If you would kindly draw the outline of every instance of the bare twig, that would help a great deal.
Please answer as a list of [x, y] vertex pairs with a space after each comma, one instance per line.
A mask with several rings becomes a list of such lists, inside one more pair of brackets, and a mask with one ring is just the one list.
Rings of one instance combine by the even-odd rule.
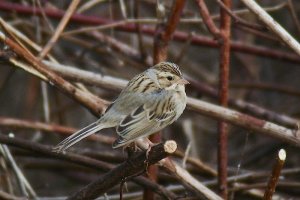
[[[269, 135], [273, 137], [282, 139], [287, 142], [299, 146], [300, 142], [298, 134], [300, 134], [295, 130], [286, 128], [273, 123], [246, 115], [239, 112], [217, 106], [203, 101], [192, 98], [188, 98], [188, 107], [195, 111], [200, 113], [217, 119], [224, 120], [230, 123], [256, 131]], [[71, 75], [89, 83], [91, 83], [91, 80], [97, 80], [100, 87], [104, 86], [107, 84], [111, 84], [110, 88], [114, 88], [117, 90], [119, 90], [125, 86], [127, 82], [116, 78], [110, 79], [113, 77], [104, 77], [100, 75], [96, 75], [89, 72], [87, 73], [83, 73], [83, 70], [78, 71], [78, 69], [69, 70], [66, 68], [58, 69], [61, 67], [56, 67], [56, 71], [62, 72], [63, 70], [67, 70], [64, 72], [66, 76], [70, 73]], [[243, 102], [238, 102], [239, 104], [243, 104]], [[64, 65], [59, 65], [62, 67]]]
[[[173, 141], [167, 141], [163, 144], [160, 144], [152, 147], [147, 158], [146, 155], [146, 151], [130, 158], [107, 173], [102, 176], [94, 182], [91, 183], [72, 195], [67, 199], [71, 200], [88, 199], [93, 199], [104, 193], [106, 191], [113, 186], [121, 182], [121, 181], [125, 181], [131, 177], [139, 173], [144, 171], [148, 165], [156, 164], [155, 163], [164, 158], [175, 151], [177, 147], [176, 143]], [[176, 196], [171, 196], [172, 200]]]
[[0, 198], [4, 200], [24, 200], [28, 199], [24, 197], [18, 197], [11, 194], [7, 193], [3, 191], [0, 191]]
[[300, 142], [299, 135], [298, 131], [286, 128], [270, 122], [263, 120], [235, 111], [218, 106], [214, 105], [189, 97], [187, 103], [188, 101], [188, 107], [193, 110], [205, 115], [231, 123], [248, 129], [249, 130], [257, 131], [273, 137], [282, 139], [284, 141], [295, 145], [300, 147]]
[[280, 149], [277, 156], [276, 162], [274, 165], [271, 176], [270, 175], [269, 181], [267, 187], [265, 191], [264, 198], [262, 199], [267, 200], [271, 200], [277, 184], [281, 171], [282, 168], [286, 159], [286, 152], [284, 149]]
[[[40, 155], [44, 155], [49, 157], [58, 159], [70, 162], [77, 164], [97, 170], [104, 170], [104, 171], [108, 170], [113, 169], [114, 165], [84, 156], [78, 155], [79, 154], [69, 153], [59, 154], [52, 151], [52, 147], [47, 146], [31, 142], [26, 141], [26, 140], [15, 138], [11, 138], [2, 134], [0, 134], [0, 143], [1, 143], [17, 147], [34, 152], [35, 153]], [[143, 185], [145, 187], [151, 187], [154, 191], [163, 196], [167, 197], [171, 195], [170, 192], [165, 189], [165, 188], [158, 185], [150, 181], [143, 177], [134, 177], [133, 180], [134, 181], [139, 184]]]
[[7, 145], [1, 144], [0, 147], [0, 151], [2, 152], [3, 156], [6, 160], [11, 166], [17, 178], [17, 181], [21, 190], [22, 194], [28, 198], [30, 198], [29, 197], [34, 199], [37, 197], [35, 192], [33, 189], [25, 176], [15, 161], [15, 160], [10, 152], [9, 147], [8, 149]]
[[297, 14], [295, 10], [295, 8], [293, 4], [293, 1], [291, 0], [287, 0], [287, 4], [289, 9], [292, 16], [292, 18], [296, 26], [298, 33], [299, 35], [300, 33], [300, 22], [298, 18]]
[[158, 63], [167, 59], [167, 52], [168, 44], [171, 39], [173, 35], [180, 18], [185, 2], [185, 0], [176, 0], [172, 6], [172, 10], [167, 23], [164, 27], [163, 25], [158, 25], [158, 26], [154, 40], [154, 51], [153, 53], [154, 63]]
[[260, 30], [265, 30], [266, 28], [262, 26], [257, 24], [253, 24], [246, 21], [238, 16], [233, 12], [220, 0], [216, 0], [217, 2], [221, 7], [223, 9], [234, 19], [234, 22], [242, 25], [249, 28]]
[[[87, 84], [100, 86], [109, 89], [119, 91], [128, 83], [124, 80], [115, 78], [107, 76], [100, 75], [93, 73], [81, 70], [56, 63], [44, 61], [50, 68], [65, 77], [69, 79], [77, 81], [81, 81]], [[288, 116], [281, 114], [276, 113], [272, 111], [244, 101], [242, 100], [236, 100], [231, 98], [229, 100], [229, 104], [234, 106], [245, 112], [248, 112], [253, 115], [259, 117], [293, 128], [296, 128], [298, 125], [298, 121]], [[206, 84], [206, 83], [193, 80], [189, 78], [189, 82], [191, 82], [193, 87], [200, 92], [212, 97], [216, 98], [218, 96], [217, 91]], [[16, 60], [12, 59], [11, 60], [12, 63], [26, 70], [32, 69], [28, 67], [26, 68], [22, 67], [21, 63]], [[128, 47], [124, 48], [118, 48], [127, 52]], [[28, 71], [36, 75], [37, 71]], [[38, 76], [41, 78], [46, 78], [39, 73]]]
[[[262, 46], [258, 46], [248, 45], [243, 42], [237, 41], [231, 41], [231, 50], [234, 51], [265, 57], [283, 60], [295, 63], [300, 63], [300, 57], [296, 54], [292, 54], [288, 52], [267, 48]], [[41, 16], [41, 10], [37, 8], [35, 11], [32, 7], [30, 7], [4, 1], [0, 3], [0, 9], [3, 11], [10, 12], [14, 11], [20, 13], [30, 15], [34, 13]], [[110, 20], [92, 16], [86, 16], [78, 14], [74, 14], [70, 19], [74, 22], [87, 24], [94, 25], [100, 25], [114, 23]], [[197, 45], [215, 48], [219, 48], [219, 43], [207, 37], [199, 35], [192, 36], [191, 43], [193, 45]], [[56, 18], [60, 19], [64, 16], [64, 12], [60, 10], [44, 9], [45, 13], [52, 18]], [[186, 41], [190, 34], [180, 31], [175, 31], [172, 38], [176, 41]], [[118, 27], [118, 30], [129, 32], [136, 32], [135, 26], [131, 24]], [[148, 35], [155, 35], [155, 30], [149, 27], [143, 26], [141, 29], [142, 33]], [[271, 10], [277, 10], [287, 5], [284, 3], [271, 8]], [[242, 10], [241, 13], [249, 13], [246, 10]]]
[[[200, 170], [212, 176], [217, 176], [217, 174], [216, 170], [202, 162], [202, 161], [196, 158], [192, 157], [187, 157], [187, 162], [192, 164]], [[184, 156], [183, 152], [179, 151], [176, 151], [173, 155], [173, 156], [183, 158]]]
[[80, 0], [72, 0], [72, 1], [65, 13], [64, 16], [60, 22], [57, 28], [51, 38], [43, 49], [40, 53], [39, 55], [39, 59], [42, 60], [44, 58], [54, 45], [70, 19], [70, 18], [76, 9], [78, 5], [80, 2]]
[[[16, 119], [14, 118], [0, 117], [0, 127], [3, 127], [15, 129], [27, 129], [38, 130], [46, 132], [53, 132], [58, 133], [64, 135], [70, 135], [77, 131], [76, 130], [76, 129], [69, 127], [59, 125], [55, 124], [50, 124], [39, 122], [26, 120]], [[92, 135], [87, 138], [87, 139], [108, 144], [112, 144], [115, 139], [111, 137], [103, 135]]]
[[[156, 5], [158, 6], [157, 10], [157, 14], [160, 19], [159, 20], [163, 23], [158, 24], [156, 28], [156, 33], [154, 37], [153, 58], [153, 64], [156, 64], [163, 61], [166, 61], [167, 57], [168, 44], [172, 37], [180, 18], [185, 2], [185, 0], [175, 0], [172, 6], [172, 9], [167, 22], [168, 23], [164, 24], [163, 21], [164, 16], [160, 16], [162, 11], [158, 9], [163, 8], [163, 5], [159, 3]], [[149, 168], [149, 173], [148, 175], [151, 180], [156, 180], [157, 178], [157, 169], [154, 165]], [[160, 134], [159, 132], [150, 136], [151, 141], [156, 143], [160, 141]], [[153, 199], [153, 194], [150, 190], [146, 190], [144, 196], [146, 200], [150, 200]]]
[[[289, 143], [299, 146], [300, 142], [298, 134], [300, 134], [295, 130], [286, 128], [282, 126], [244, 114], [236, 111], [217, 106], [194, 98], [188, 98], [188, 102], [187, 104], [189, 108], [199, 113], [212, 117], [216, 119], [224, 120], [230, 123], [262, 133], [269, 135], [276, 138], [280, 138]], [[108, 84], [111, 85], [107, 88], [118, 90], [121, 90], [128, 83], [124, 80], [111, 77], [99, 75], [69, 67], [69, 69], [62, 65], [52, 64], [48, 66], [52, 68], [51, 69], [63, 74], [66, 76], [71, 76], [77, 80], [81, 80], [94, 85], [97, 81], [99, 86], [103, 87]], [[245, 102], [239, 102], [238, 103], [243, 105]], [[297, 121], [295, 121], [295, 122], [297, 126]]]
[[214, 37], [214, 38], [218, 40], [221, 39], [221, 34], [219, 29], [215, 24], [211, 17], [208, 9], [204, 1], [205, 0], [197, 0], [198, 5], [200, 14], [206, 26], [209, 31]]
[[192, 31], [189, 35], [189, 37], [183, 45], [183, 46], [178, 54], [175, 59], [175, 64], [176, 62], [179, 66], [180, 64], [180, 63], [182, 60], [184, 56], [187, 52], [188, 48], [191, 46], [191, 42], [193, 35], [195, 35], [194, 31], [193, 33]]
[[[219, 86], [219, 102], [221, 106], [226, 107], [228, 106], [228, 89], [229, 81], [230, 59], [230, 45], [231, 29], [230, 31], [231, 23], [231, 18], [225, 10], [221, 9], [220, 12], [221, 19], [220, 30], [222, 41], [220, 49], [220, 63]], [[228, 126], [226, 122], [220, 121], [218, 124], [218, 130], [219, 134], [218, 143], [218, 179], [219, 183], [218, 188], [223, 199], [228, 199], [227, 177], [228, 149]], [[225, 6], [229, 9], [231, 8], [231, 0], [223, 0]]]
[[[39, 72], [48, 79], [49, 83], [57, 87], [67, 94], [71, 96], [76, 100], [89, 108], [89, 110], [93, 112], [95, 115], [99, 116], [99, 114], [103, 113], [106, 107], [107, 103], [106, 101], [99, 98], [90, 93], [84, 91], [80, 89], [79, 89], [59, 76], [53, 72], [47, 69], [47, 67], [42, 63], [34, 56], [29, 52], [25, 50], [11, 39], [6, 37], [1, 31], [0, 34], [0, 39], [7, 45], [17, 54], [21, 57], [22, 57], [30, 63], [35, 70]], [[96, 111], [95, 113], [95, 108], [97, 108]]]
[[[138, 35], [137, 34], [138, 40], [138, 42], [140, 54], [142, 59], [144, 60], [146, 58], [147, 54], [147, 52], [146, 52], [144, 44], [143, 39], [141, 28], [141, 25], [140, 24], [136, 24], [136, 28]], [[134, 16], [135, 18], [139, 18], [140, 14], [140, 2], [139, 0], [135, 0], [134, 3]], [[154, 61], [150, 62], [153, 63], [153, 62]]]
[[[250, 103], [241, 99], [237, 99], [231, 98], [229, 96], [229, 105], [238, 109], [243, 112], [248, 113], [257, 117], [277, 123], [283, 126], [286, 126], [294, 129], [298, 127], [298, 125], [299, 121], [284, 114], [280, 114], [262, 107], [252, 103]], [[204, 82], [199, 80], [195, 81], [194, 79], [188, 78], [189, 83], [190, 82], [192, 87], [196, 89], [196, 90], [209, 96], [213, 98], [217, 98], [218, 96], [217, 90], [213, 88]]]
[[233, 90], [234, 88], [243, 89], [254, 89], [267, 91], [276, 92], [289, 95], [294, 96], [300, 97], [300, 90], [297, 89], [292, 87], [280, 84], [280, 85], [276, 83], [271, 83], [257, 82], [259, 83], [251, 82], [232, 82], [231, 81], [230, 86]]
[[270, 29], [282, 39], [282, 41], [298, 54], [300, 57], [300, 45], [297, 40], [296, 40], [280, 25], [265, 11], [253, 0], [242, 0], [243, 3], [263, 22], [267, 25], [269, 29]]
[[174, 162], [169, 162], [172, 160], [166, 159], [163, 160], [159, 163], [180, 180], [184, 182], [185, 184], [194, 189], [197, 194], [204, 199], [215, 200], [221, 200], [222, 198], [220, 197], [196, 179], [189, 173], [181, 167], [180, 166], [180, 165]]

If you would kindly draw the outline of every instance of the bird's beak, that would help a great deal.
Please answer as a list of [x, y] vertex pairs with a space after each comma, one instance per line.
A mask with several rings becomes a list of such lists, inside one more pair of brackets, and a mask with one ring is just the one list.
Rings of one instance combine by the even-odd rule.
[[181, 79], [176, 83], [184, 85], [189, 84], [190, 84], [187, 80], [182, 78], [183, 79]]

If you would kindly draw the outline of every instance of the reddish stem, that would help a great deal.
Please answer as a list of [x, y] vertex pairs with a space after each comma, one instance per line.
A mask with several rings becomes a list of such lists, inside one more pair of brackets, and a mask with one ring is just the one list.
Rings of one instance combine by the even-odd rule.
[[[219, 92], [219, 101], [221, 106], [228, 107], [228, 90], [229, 76], [230, 54], [230, 38], [231, 32], [230, 28], [231, 24], [231, 17], [222, 8], [220, 11], [221, 16], [220, 27], [222, 38], [222, 42], [220, 50], [220, 69]], [[219, 188], [221, 196], [226, 200], [228, 196], [227, 179], [227, 169], [228, 157], [227, 153], [228, 145], [228, 130], [227, 123], [220, 121], [218, 128], [219, 133], [218, 152], [218, 176]], [[223, 0], [225, 6], [230, 9], [231, 7], [231, 0]]]
[[[248, 45], [243, 42], [235, 41], [231, 41], [231, 50], [236, 52], [243, 53], [251, 54], [259, 56], [277, 59], [291, 62], [296, 63], [300, 63], [300, 57], [294, 53], [277, 50], [272, 49], [261, 46], [255, 45]], [[35, 8], [18, 4], [0, 1], [0, 11], [13, 12], [30, 15], [34, 14], [38, 15], [42, 15], [42, 10], [39, 8]], [[90, 25], [97, 25], [113, 23], [115, 21], [94, 16], [90, 16], [78, 14], [73, 14], [69, 21]], [[209, 47], [214, 48], [218, 48], [219, 46], [218, 42], [211, 38], [199, 35], [194, 35], [191, 39], [191, 44], [196, 45]], [[51, 9], [43, 9], [44, 12], [48, 17], [60, 19], [64, 16], [64, 11]], [[189, 34], [181, 31], [175, 31], [173, 35], [173, 40], [184, 42], [190, 38]], [[115, 29], [127, 32], [137, 32], [135, 24], [126, 24], [118, 27]], [[144, 34], [153, 36], [156, 32], [153, 28], [143, 25], [145, 26], [141, 26], [141, 32]]]
[[[158, 24], [157, 28], [156, 29], [156, 33], [154, 39], [154, 47], [153, 52], [154, 64], [156, 64], [163, 61], [166, 61], [167, 57], [167, 54], [168, 44], [172, 37], [175, 31], [176, 27], [179, 22], [180, 18], [185, 2], [185, 0], [176, 0], [173, 5], [168, 21], [166, 25], [162, 24]], [[152, 180], [156, 181], [157, 179], [158, 168], [155, 166], [150, 166], [148, 170], [148, 177]], [[154, 199], [154, 195], [153, 191], [145, 190], [144, 195], [144, 199], [149, 200]], [[160, 141], [161, 140], [160, 135], [161, 134], [157, 133], [149, 137], [151, 141], [156, 143]]]
[[209, 10], [208, 9], [204, 1], [205, 0], [197, 0], [198, 6], [199, 8], [199, 12], [206, 26], [209, 31], [215, 38], [216, 39], [220, 39], [221, 35], [220, 31], [210, 16]]

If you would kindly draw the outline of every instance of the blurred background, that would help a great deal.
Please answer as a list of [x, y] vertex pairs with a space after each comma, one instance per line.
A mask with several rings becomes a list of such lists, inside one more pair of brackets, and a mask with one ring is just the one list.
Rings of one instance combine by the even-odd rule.
[[[81, 1], [75, 12], [78, 18], [71, 18], [62, 34], [50, 52], [58, 63], [98, 74], [127, 80], [151, 66], [153, 62], [153, 49], [155, 29], [159, 20], [166, 21], [173, 3], [172, 0], [159, 1], [151, 0], [90, 0]], [[233, 101], [241, 101], [255, 105], [281, 115], [287, 115], [297, 120], [300, 113], [300, 78], [300, 59], [271, 32], [252, 29], [244, 26], [232, 19], [232, 41], [236, 46], [232, 48], [230, 65], [229, 90], [229, 98]], [[37, 77], [13, 65], [2, 58], [0, 70], [0, 134], [12, 134], [16, 137], [47, 145], [53, 146], [67, 136], [56, 131], [44, 131], [40, 129], [28, 128], [20, 122], [39, 122], [52, 125], [59, 125], [72, 131], [85, 126], [98, 119], [84, 107], [49, 84], [42, 81]], [[265, 176], [234, 182], [250, 186], [244, 188], [237, 184], [229, 184], [230, 191], [236, 191], [232, 199], [247, 199], [260, 198], [250, 193], [253, 188], [262, 192], [275, 160], [278, 150], [283, 147], [287, 152], [287, 159], [283, 169], [293, 169], [293, 173], [288, 173], [280, 179], [276, 194], [283, 198], [296, 199], [300, 198], [299, 166], [300, 162], [299, 149], [280, 140], [234, 126], [229, 126], [228, 165], [229, 176], [248, 173], [261, 173]], [[207, 30], [201, 19], [196, 1], [186, 1], [181, 18], [168, 49], [168, 61], [177, 63], [184, 74], [193, 83], [186, 88], [188, 96], [200, 99], [218, 105], [216, 94], [218, 86], [220, 57], [218, 48], [213, 37]], [[38, 197], [64, 197], [81, 188], [104, 173], [62, 161], [34, 154], [12, 146], [10, 150], [17, 164], [22, 170]], [[43, 48], [54, 32], [61, 18], [60, 13], [66, 11], [71, 1], [21, 0], [19, 1], [0, 1], [0, 15], [2, 19]], [[163, 130], [162, 140], [174, 139], [183, 153], [188, 149], [188, 155], [196, 160], [201, 161], [213, 171], [217, 169], [217, 144], [218, 140], [217, 121], [187, 109], [178, 121]], [[261, 0], [257, 2], [263, 7], [290, 33], [298, 40], [300, 35], [299, 19], [300, 1], [270, 0]], [[122, 149], [112, 150], [109, 143], [104, 143], [85, 140], [73, 146], [72, 151], [115, 164], [122, 162], [127, 157]], [[14, 172], [0, 156], [0, 190], [22, 197]], [[109, 87], [101, 87], [83, 82], [81, 86], [103, 99], [113, 101], [120, 91]], [[241, 18], [249, 22], [263, 25], [254, 15], [250, 13], [240, 1], [232, 1], [232, 10]], [[216, 176], [190, 163], [186, 163], [186, 167], [192, 175], [204, 183], [216, 180]], [[216, 1], [205, 1], [215, 22], [218, 26], [220, 19], [219, 15], [220, 7]], [[158, 182], [165, 186], [181, 184], [164, 171], [160, 170]], [[270, 121], [268, 114], [253, 114], [250, 108], [244, 108], [230, 104], [230, 108]], [[141, 192], [142, 188], [134, 183], [128, 182], [128, 193]], [[88, 30], [78, 33], [70, 31], [102, 25], [98, 30]], [[104, 136], [116, 137], [114, 129], [101, 131]], [[17, 119], [21, 126], [5, 124], [7, 119]], [[192, 192], [185, 189], [176, 192], [180, 195], [193, 196]], [[273, 121], [280, 125], [297, 130], [297, 126]], [[108, 195], [118, 195], [118, 186], [109, 191]], [[157, 14], [157, 2], [165, 8]], [[182, 155], [173, 158], [182, 164]], [[130, 199], [141, 199], [140, 194]], [[2, 43], [2, 50], [7, 47]], [[210, 188], [215, 189], [215, 183]], [[77, 81], [68, 79], [74, 83]]]

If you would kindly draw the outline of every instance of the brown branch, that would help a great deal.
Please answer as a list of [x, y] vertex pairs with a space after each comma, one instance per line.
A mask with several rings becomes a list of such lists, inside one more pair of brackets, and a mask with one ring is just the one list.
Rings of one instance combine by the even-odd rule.
[[24, 197], [18, 197], [11, 194], [7, 193], [3, 191], [0, 191], [0, 199], [5, 200], [25, 200], [28, 198]]
[[[175, 152], [177, 145], [174, 141], [165, 141], [167, 142], [153, 146], [149, 152], [148, 156], [146, 156], [146, 152], [141, 153], [130, 158], [124, 162], [108, 172], [95, 181], [86, 186], [79, 191], [75, 193], [68, 198], [70, 200], [74, 200], [93, 199], [99, 196], [105, 192], [109, 189], [118, 184], [125, 181], [131, 177], [142, 172], [147, 169], [147, 166], [154, 164], [160, 160]], [[171, 196], [172, 200], [176, 196]]]
[[98, 116], [105, 111], [108, 102], [99, 98], [92, 94], [79, 89], [52, 71], [48, 69], [46, 65], [41, 62], [33, 55], [29, 51], [24, 49], [18, 44], [9, 38], [4, 36], [4, 34], [0, 31], [1, 40], [7, 45], [19, 56], [24, 59], [29, 63], [30, 63], [32, 67], [46, 77], [48, 82], [52, 85], [56, 86], [58, 88], [71, 97], [76, 100], [80, 103], [88, 108], [91, 112], [97, 116]]
[[[230, 46], [231, 28], [230, 30], [231, 24], [231, 18], [225, 10], [221, 9], [220, 14], [221, 18], [220, 27], [222, 42], [220, 50], [220, 63], [219, 86], [219, 102], [221, 106], [226, 107], [228, 106], [228, 89], [229, 81], [230, 59]], [[227, 173], [228, 157], [228, 124], [223, 121], [219, 121], [218, 126], [219, 137], [218, 140], [218, 188], [222, 197], [225, 199], [228, 199]], [[231, 0], [223, 0], [225, 6], [230, 9], [231, 7]]]
[[[0, 117], [0, 127], [18, 129], [25, 129], [38, 130], [46, 132], [54, 132], [59, 133], [63, 135], [70, 135], [74, 133], [77, 129], [56, 124], [50, 124], [34, 121], [24, 120], [12, 118], [2, 117]], [[115, 139], [112, 137], [107, 136], [103, 135], [92, 135], [87, 138], [87, 139], [108, 144], [112, 144], [113, 143]]]
[[[187, 106], [193, 110], [201, 114], [212, 117], [216, 119], [224, 120], [233, 124], [269, 135], [273, 137], [282, 139], [285, 141], [298, 146], [300, 145], [300, 141], [298, 140], [299, 134], [296, 130], [283, 127], [273, 123], [250, 116], [239, 112], [228, 109], [223, 108], [203, 101], [192, 98], [188, 98]], [[119, 90], [125, 86], [127, 82], [123, 80], [115, 78], [98, 75], [89, 72], [85, 72], [82, 70], [74, 69], [70, 67], [60, 65], [56, 67], [56, 71], [61, 72], [63, 68], [67, 74], [71, 74], [78, 77], [78, 70], [82, 76], [83, 74], [90, 74], [85, 78], [80, 76], [82, 80], [89, 79], [96, 80], [100, 86], [104, 85], [109, 84], [111, 88]], [[254, 108], [261, 116], [268, 113], [267, 111], [254, 105], [249, 105], [242, 101], [237, 101], [236, 103], [245, 109]], [[296, 124], [295, 129], [297, 126], [297, 120], [291, 119], [284, 115], [278, 115], [278, 120], [283, 117], [283, 121], [289, 122], [291, 124]]]
[[177, 25], [179, 22], [180, 16], [182, 12], [185, 2], [185, 0], [176, 0], [173, 5], [172, 8], [168, 21], [166, 25], [160, 24], [158, 24], [156, 32], [154, 39], [154, 53], [153, 51], [154, 64], [164, 61], [166, 61], [167, 57], [167, 52], [168, 44], [171, 39], [173, 35]]
[[300, 147], [300, 134], [298, 130], [289, 129], [270, 122], [253, 117], [239, 112], [214, 105], [189, 97], [188, 96], [187, 104], [189, 108], [202, 114], [208, 116], [212, 117], [216, 119], [225, 121], [230, 123], [247, 129], [248, 130], [258, 131], [259, 132], [268, 135], [272, 137], [277, 138], [294, 145]]
[[[165, 25], [162, 23], [157, 25], [156, 29], [156, 33], [154, 36], [153, 58], [153, 64], [156, 64], [160, 62], [165, 61], [167, 60], [167, 56], [168, 44], [172, 37], [180, 18], [185, 2], [185, 0], [175, 0], [172, 7], [167, 24]], [[155, 181], [157, 179], [157, 175], [158, 169], [156, 166], [150, 166], [148, 175], [150, 179]], [[147, 189], [144, 193], [144, 199], [149, 200], [150, 200], [154, 199], [153, 192], [148, 190]], [[160, 141], [160, 134], [159, 132], [154, 134], [149, 137], [151, 141], [156, 143]]]
[[[138, 34], [137, 36], [138, 38], [139, 47], [140, 55], [142, 60], [145, 60], [147, 56], [147, 51], [146, 53], [145, 47], [143, 41], [142, 33], [141, 29], [141, 25], [140, 24], [136, 24], [136, 30]], [[134, 16], [135, 18], [139, 18], [140, 12], [140, 0], [135, 0], [134, 3]]]
[[252, 12], [275, 34], [289, 47], [296, 53], [300, 56], [300, 44], [293, 36], [292, 37], [288, 31], [287, 31], [278, 23], [262, 8], [253, 0], [242, 0], [242, 1], [247, 7]]
[[216, 0], [217, 2], [224, 11], [234, 19], [234, 22], [244, 26], [250, 28], [258, 30], [268, 30], [265, 27], [257, 24], [254, 24], [250, 23], [239, 17], [230, 10], [232, 9], [230, 9], [220, 0]]
[[275, 189], [281, 173], [281, 170], [285, 162], [286, 158], [286, 151], [283, 149], [281, 149], [278, 153], [277, 157], [276, 162], [273, 167], [272, 173], [269, 179], [267, 187], [264, 194], [264, 200], [272, 200], [273, 193], [275, 192]]
[[[297, 128], [298, 126], [299, 121], [286, 115], [277, 113], [273, 111], [259, 106], [243, 100], [237, 100], [229, 97], [229, 105], [233, 106], [241, 111], [263, 119], [271, 121], [279, 124], [285, 126], [292, 128]], [[206, 83], [199, 80], [195, 80], [190, 78], [188, 78], [188, 80], [191, 84], [192, 87], [201, 93], [203, 93], [208, 96], [213, 98], [217, 98], [218, 94], [217, 90]]]
[[204, 1], [205, 0], [197, 0], [198, 5], [200, 14], [202, 18], [204, 23], [209, 31], [214, 37], [214, 38], [218, 40], [222, 39], [221, 34], [219, 29], [215, 24], [211, 17], [208, 9]]
[[[33, 121], [17, 119], [14, 118], [0, 117], [0, 126], [4, 129], [20, 129], [39, 130], [45, 132], [53, 133], [52, 132], [61, 134], [66, 135], [70, 135], [77, 131], [77, 129], [71, 127], [63, 126], [56, 124], [50, 124], [44, 123], [37, 121]], [[187, 162], [193, 165], [194, 166], [198, 169], [204, 172], [213, 176], [216, 176], [217, 172], [213, 169], [198, 159], [190, 157], [187, 157]], [[101, 134], [95, 134], [88, 137], [86, 138], [94, 141], [104, 143], [110, 145], [114, 142], [115, 138], [110, 136], [106, 136]], [[89, 152], [83, 152], [84, 155], [88, 155], [89, 157], [102, 158], [106, 158], [110, 156], [110, 155], [107, 156], [103, 155], [102, 156], [103, 152], [101, 154]], [[183, 158], [184, 154], [184, 153], [178, 150], [177, 149], [173, 155], [173, 156], [181, 158]]]
[[[71, 68], [66, 66], [60, 65], [55, 65], [47, 62], [48, 67], [58, 73], [62, 76], [70, 80], [81, 81], [85, 83], [85, 84], [94, 85], [105, 88], [119, 91], [128, 83], [124, 80], [118, 79], [111, 77], [106, 77], [106, 76], [93, 73], [77, 69], [74, 67]], [[234, 107], [244, 112], [246, 112], [258, 117], [292, 128], [298, 127], [298, 121], [286, 115], [277, 113], [273, 111], [245, 101], [241, 100], [237, 100], [229, 97], [229, 104]], [[210, 86], [206, 83], [199, 80], [195, 80], [188, 77], [188, 80], [193, 88], [199, 92], [211, 97], [216, 98], [219, 96], [217, 90]], [[132, 51], [127, 51], [128, 46], [125, 48], [117, 48], [126, 54]]]
[[300, 22], [298, 18], [297, 14], [295, 10], [295, 8], [293, 4], [293, 1], [291, 0], [287, 0], [287, 2], [288, 8], [292, 16], [293, 21], [297, 29], [298, 33], [299, 35], [300, 33]]
[[[276, 138], [280, 138], [287, 142], [300, 146], [300, 142], [298, 139], [298, 135], [297, 131], [293, 129], [289, 129], [267, 121], [260, 119], [232, 110], [221, 107], [193, 98], [189, 97], [187, 104], [188, 108], [201, 114], [215, 118], [215, 119], [224, 120], [233, 124], [252, 130], [269, 135]], [[121, 90], [127, 83], [127, 81], [121, 79], [92, 73], [66, 66], [62, 65], [52, 65], [51, 63], [51, 68], [59, 73], [81, 80], [85, 82], [89, 83], [96, 84], [101, 87], [109, 85], [109, 88], [117, 90]], [[275, 120], [281, 121], [283, 123], [290, 124], [292, 127], [297, 128], [298, 121], [287, 116], [283, 115], [279, 115], [252, 104], [247, 103], [239, 100], [232, 102], [241, 108], [245, 110], [253, 112], [262, 117], [266, 115], [271, 115], [267, 116]], [[214, 95], [215, 91], [211, 88], [207, 88], [207, 91]], [[198, 88], [202, 85], [197, 85]]]
[[254, 89], [267, 91], [276, 92], [293, 96], [300, 97], [300, 90], [297, 89], [289, 86], [276, 84], [277, 83], [272, 84], [274, 83], [254, 82], [231, 82], [230, 84], [230, 88], [235, 89]]
[[[61, 154], [56, 153], [52, 151], [52, 147], [50, 147], [43, 145], [27, 141], [23, 139], [13, 138], [11, 138], [5, 135], [1, 134], [0, 135], [0, 143], [9, 145], [24, 149], [30, 151], [31, 151], [39, 155], [45, 155], [49, 157], [61, 160], [66, 161], [97, 170], [103, 170], [105, 171], [110, 170], [114, 168], [114, 165], [91, 158], [84, 156], [68, 152]], [[168, 198], [174, 194], [170, 192], [163, 187], [158, 185], [158, 184], [152, 182], [143, 177], [135, 177], [134, 176], [133, 181], [145, 187], [149, 187], [153, 189], [153, 191], [158, 193], [166, 198]]]
[[[294, 63], [300, 63], [300, 58], [298, 55], [288, 52], [277, 50], [272, 49], [257, 45], [248, 45], [241, 41], [231, 41], [231, 50], [237, 52], [250, 54], [265, 57], [277, 59]], [[34, 14], [38, 15], [42, 15], [42, 11], [40, 9], [4, 1], [0, 1], [0, 10], [7, 12], [11, 12], [13, 11], [21, 14], [30, 15]], [[80, 14], [74, 14], [70, 20], [74, 22], [85, 24], [95, 25], [108, 24], [113, 23], [113, 21], [99, 17], [82, 15]], [[204, 46], [214, 48], [219, 48], [219, 43], [207, 37], [199, 35], [194, 35], [191, 40], [191, 44], [196, 45]], [[49, 17], [59, 19], [64, 16], [64, 11], [51, 9], [44, 9], [44, 11]], [[173, 35], [173, 40], [178, 41], [185, 42], [189, 38], [189, 34], [181, 31], [175, 31]], [[117, 27], [117, 30], [128, 32], [136, 32], [135, 24], [128, 24], [121, 26]], [[144, 26], [140, 28], [142, 33], [148, 35], [154, 35], [156, 31], [154, 29], [147, 26]]]
[[[80, 2], [80, 0], [72, 0], [72, 1], [69, 6], [59, 24], [57, 28], [51, 38], [43, 49], [40, 53], [39, 55], [39, 59], [42, 60], [48, 53], [52, 48], [58, 39], [60, 35], [64, 29], [70, 19], [70, 18], [75, 11], [77, 7]], [[41, 13], [44, 14], [44, 12]]]
[[[191, 157], [187, 157], [187, 160], [186, 161], [191, 164], [192, 164], [198, 169], [212, 176], [217, 176], [217, 172], [213, 168], [209, 166], [204, 163], [199, 159]], [[184, 153], [182, 151], [178, 151], [178, 150], [172, 155], [176, 157], [182, 158], [184, 157]]]

